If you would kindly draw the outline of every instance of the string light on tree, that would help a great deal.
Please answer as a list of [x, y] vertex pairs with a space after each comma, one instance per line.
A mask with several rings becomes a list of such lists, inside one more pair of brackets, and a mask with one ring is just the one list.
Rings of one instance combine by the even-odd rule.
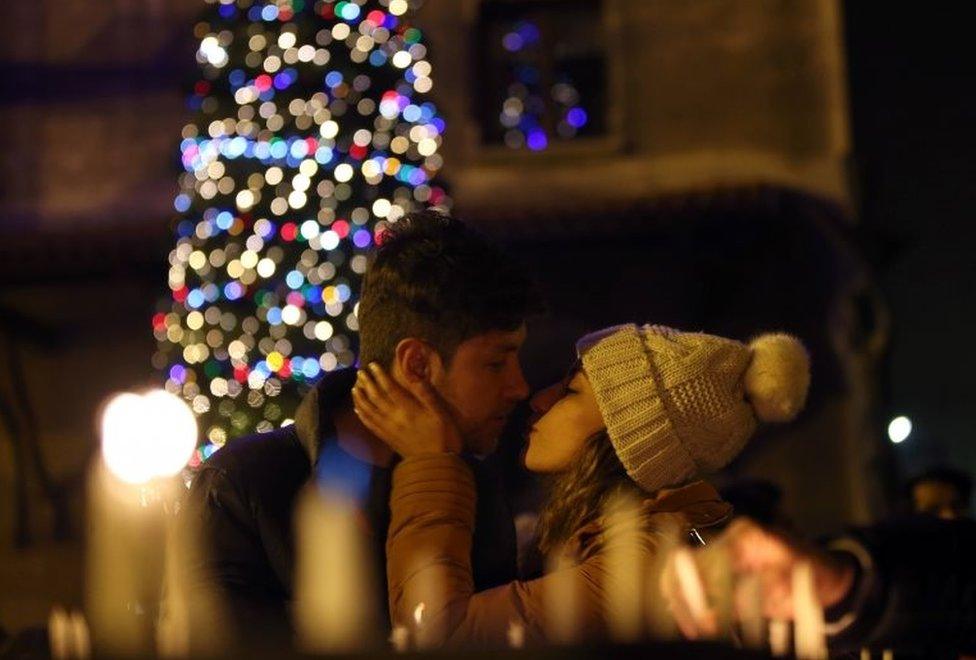
[[415, 208], [451, 204], [434, 179], [443, 164], [439, 153], [445, 124], [426, 95], [434, 87], [422, 33], [410, 21], [418, 0], [207, 0], [207, 15], [194, 29], [200, 73], [188, 102], [196, 118], [184, 128], [180, 148], [183, 172], [174, 206], [181, 215], [176, 227], [176, 244], [169, 257], [169, 296], [151, 322], [159, 345], [153, 364], [165, 374], [165, 389], [186, 399], [200, 420], [206, 441], [190, 461], [195, 466], [236, 435], [272, 429], [292, 417], [304, 388], [324, 372], [354, 364], [357, 346], [355, 306], [368, 250], [390, 224]]

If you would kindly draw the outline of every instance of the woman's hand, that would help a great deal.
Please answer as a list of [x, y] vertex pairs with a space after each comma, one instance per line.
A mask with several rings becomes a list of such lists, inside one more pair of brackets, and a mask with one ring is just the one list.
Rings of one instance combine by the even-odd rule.
[[[729, 560], [735, 587], [733, 615], [740, 621], [762, 617], [781, 620], [795, 619], [794, 598], [794, 570], [802, 563], [808, 563], [812, 571], [814, 597], [821, 608], [828, 608], [841, 602], [853, 587], [855, 573], [853, 565], [818, 549], [764, 528], [749, 519], [741, 518], [736, 520], [707, 548], [695, 550], [680, 549], [668, 560], [661, 582], [662, 591], [683, 634], [690, 639], [713, 637], [719, 633], [715, 611], [706, 601], [703, 577], [695, 567], [697, 557], [717, 548], [724, 552]], [[753, 588], [755, 593], [745, 593]]]
[[801, 563], [808, 563], [812, 569], [814, 596], [822, 608], [829, 608], [843, 600], [853, 587], [855, 572], [853, 564], [799, 540], [764, 528], [752, 520], [741, 518], [734, 521], [717, 541], [724, 546], [730, 558], [733, 572], [736, 576], [755, 576], [760, 582], [764, 616], [777, 619], [794, 619], [793, 569]]
[[408, 390], [389, 377], [379, 365], [372, 363], [358, 372], [357, 381], [352, 391], [354, 410], [366, 428], [390, 446], [393, 450], [404, 458], [428, 454], [449, 453], [459, 453], [462, 448], [461, 436], [445, 404], [427, 381], [420, 380]]

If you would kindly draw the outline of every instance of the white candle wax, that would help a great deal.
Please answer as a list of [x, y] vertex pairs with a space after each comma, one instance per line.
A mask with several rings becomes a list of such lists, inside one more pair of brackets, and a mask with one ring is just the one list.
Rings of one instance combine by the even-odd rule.
[[158, 389], [142, 395], [128, 393], [117, 396], [106, 405], [102, 418], [102, 453], [90, 473], [88, 493], [89, 536], [87, 557], [86, 604], [96, 650], [109, 654], [140, 655], [152, 653], [155, 645], [154, 617], [159, 601], [164, 562], [166, 519], [165, 503], [171, 500], [176, 486], [173, 479], [190, 458], [196, 441], [196, 423], [191, 411], [180, 399]]
[[394, 626], [391, 632], [390, 641], [391, 645], [396, 652], [403, 653], [408, 652], [410, 643], [409, 638], [409, 629], [405, 626], [400, 625], [398, 626]]
[[514, 621], [510, 621], [506, 634], [508, 644], [509, 648], [516, 649], [520, 649], [524, 647], [525, 637], [525, 628], [521, 623]]
[[742, 645], [749, 649], [763, 649], [765, 624], [762, 614], [762, 600], [760, 578], [753, 574], [747, 574], [740, 579], [736, 586], [736, 604], [739, 614]]
[[313, 485], [302, 494], [297, 511], [298, 556], [296, 574], [296, 601], [294, 619], [302, 648], [310, 652], [321, 653], [349, 652], [364, 649], [375, 637], [374, 577], [371, 573], [368, 549], [356, 522], [357, 509], [353, 502], [336, 493], [326, 492]]
[[643, 603], [646, 565], [649, 559], [642, 551], [640, 535], [642, 522], [638, 501], [622, 497], [610, 503], [604, 513], [605, 527], [604, 551], [607, 570], [604, 585], [608, 610], [606, 614], [611, 639], [619, 643], [632, 643], [638, 641], [644, 633], [645, 616]]
[[826, 635], [823, 612], [816, 594], [812, 564], [805, 560], [794, 566], [792, 574], [792, 589], [794, 620], [794, 639], [795, 655], [804, 660], [817, 660], [827, 657]]
[[790, 622], [786, 620], [774, 619], [769, 622], [769, 632], [768, 636], [771, 656], [780, 657], [788, 655], [790, 651], [790, 634], [791, 636]]
[[675, 550], [673, 558], [675, 575], [681, 594], [691, 614], [696, 621], [701, 621], [709, 619], [709, 611], [705, 589], [698, 569], [690, 550], [682, 547]]
[[546, 636], [551, 643], [559, 645], [571, 645], [578, 640], [579, 599], [578, 586], [574, 578], [573, 561], [564, 550], [557, 550], [554, 556], [549, 558], [544, 597], [546, 618], [545, 622]]

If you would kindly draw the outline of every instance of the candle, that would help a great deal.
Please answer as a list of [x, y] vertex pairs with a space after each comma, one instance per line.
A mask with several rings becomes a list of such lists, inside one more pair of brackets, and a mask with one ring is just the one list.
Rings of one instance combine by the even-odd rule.
[[70, 657], [72, 646], [69, 629], [69, 619], [67, 613], [61, 608], [55, 605], [52, 609], [49, 615], [48, 626], [48, 635], [51, 657], [55, 659], [61, 659]]
[[183, 469], [191, 456], [197, 442], [197, 425], [193, 414], [181, 399], [163, 390], [154, 390], [143, 394], [123, 393], [112, 399], [105, 407], [102, 419], [102, 456], [105, 464], [113, 475], [124, 482], [133, 485], [144, 486], [156, 479], [168, 480]]
[[409, 596], [409, 602], [417, 603], [413, 610], [413, 623], [412, 638], [415, 649], [424, 650], [439, 648], [447, 641], [448, 631], [446, 627], [448, 620], [446, 608], [449, 596], [445, 584], [441, 565], [431, 557], [418, 554], [415, 558], [417, 568], [412, 592]]
[[794, 566], [792, 573], [792, 589], [794, 620], [794, 641], [795, 655], [802, 659], [818, 660], [827, 657], [824, 617], [816, 594], [812, 564], [808, 561], [803, 561]]
[[295, 582], [296, 600], [294, 619], [302, 649], [314, 653], [356, 652], [369, 645], [375, 638], [375, 605], [371, 597], [375, 592], [365, 540], [357, 525], [358, 511], [354, 502], [337, 492], [311, 486], [302, 493], [296, 513], [298, 552]]
[[191, 410], [179, 399], [161, 389], [141, 395], [128, 393], [117, 396], [106, 405], [102, 418], [102, 457], [92, 469], [89, 481], [89, 533], [86, 602], [94, 644], [99, 652], [124, 655], [146, 655], [155, 647], [154, 615], [159, 599], [164, 563], [166, 512], [164, 504], [172, 498], [176, 487], [172, 477], [185, 466], [195, 446], [197, 435], [196, 423]]
[[396, 652], [403, 653], [409, 651], [410, 642], [409, 637], [409, 631], [406, 626], [398, 625], [392, 628], [390, 639], [391, 645]]
[[211, 622], [223, 620], [224, 605], [219, 596], [219, 592], [206, 576], [191, 572], [204, 564], [200, 536], [198, 512], [191, 509], [176, 515], [174, 511], [166, 520], [165, 559], [163, 600], [156, 632], [157, 653], [162, 657], [186, 657], [192, 655], [218, 656], [225, 652], [228, 645], [224, 629]]
[[426, 604], [424, 602], [420, 602], [414, 609], [413, 617], [415, 624], [415, 626], [419, 628], [422, 625], [426, 608]]
[[765, 624], [762, 614], [762, 603], [761, 584], [759, 576], [754, 574], [746, 574], [736, 583], [736, 608], [739, 613], [741, 640], [744, 647], [748, 649], [763, 649]]
[[516, 649], [520, 649], [524, 647], [525, 635], [525, 629], [523, 625], [516, 621], [510, 621], [506, 633], [507, 640], [509, 648]]
[[[733, 625], [733, 607], [734, 577], [730, 556], [722, 546], [717, 544], [707, 546], [695, 552], [697, 566], [706, 600], [711, 627], [710, 636], [715, 639], [722, 639], [741, 647], [741, 641], [736, 634]], [[699, 542], [703, 543], [699, 535]]]
[[680, 636], [675, 617], [675, 607], [684, 607], [675, 600], [680, 600], [673, 567], [673, 553], [681, 544], [683, 526], [672, 520], [665, 520], [658, 535], [657, 551], [648, 569], [646, 584], [646, 597], [648, 626], [653, 637], [657, 639], [676, 639]]
[[79, 612], [73, 612], [69, 613], [60, 607], [56, 606], [51, 609], [48, 622], [48, 634], [51, 657], [56, 659], [73, 658], [88, 658], [91, 652], [88, 628], [84, 618]]
[[90, 636], [88, 626], [83, 616], [80, 612], [74, 611], [68, 615], [68, 628], [70, 632], [70, 636], [73, 646], [73, 657], [85, 659], [91, 656], [91, 647]]
[[649, 558], [642, 550], [641, 535], [643, 519], [640, 513], [640, 503], [633, 499], [621, 496], [608, 504], [604, 513], [605, 527], [605, 548], [606, 576], [604, 586], [606, 595], [607, 619], [611, 639], [619, 643], [634, 643], [644, 634], [643, 596], [645, 580], [644, 571]]
[[547, 587], [544, 594], [546, 636], [553, 645], [570, 645], [578, 640], [579, 601], [578, 586], [574, 578], [573, 561], [567, 549], [563, 548], [555, 551], [547, 561]]
[[769, 642], [771, 656], [780, 657], [788, 655], [790, 648], [790, 621], [778, 619], [774, 619], [769, 621]]
[[684, 547], [678, 547], [673, 554], [673, 568], [679, 591], [692, 617], [706, 633], [713, 633], [713, 616], [708, 606], [705, 588], [693, 556], [690, 550]]

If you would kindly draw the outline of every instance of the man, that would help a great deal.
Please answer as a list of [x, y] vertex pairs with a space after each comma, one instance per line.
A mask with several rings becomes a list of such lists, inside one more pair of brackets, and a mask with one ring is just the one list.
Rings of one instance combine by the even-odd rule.
[[945, 519], [969, 518], [969, 509], [972, 490], [972, 478], [963, 471], [948, 467], [936, 467], [921, 474], [909, 482], [908, 487], [912, 508], [915, 513], [932, 515]]
[[[712, 544], [726, 551], [735, 578], [757, 577], [762, 591], [762, 614], [769, 619], [791, 620], [794, 616], [792, 570], [802, 560], [810, 563], [814, 575], [815, 595], [824, 610], [827, 640], [832, 653], [854, 652], [865, 647], [877, 650], [891, 649], [917, 657], [958, 657], [976, 652], [976, 522], [969, 520], [941, 520], [932, 516], [922, 515], [892, 520], [864, 528], [854, 529], [822, 548], [806, 544], [743, 518], [737, 520]], [[710, 637], [717, 633], [715, 615], [707, 608], [693, 608], [678, 585], [671, 581], [664, 589], [683, 633], [690, 638]], [[703, 561], [710, 548], [695, 551]]]
[[[378, 362], [394, 372], [427, 379], [450, 406], [467, 442], [465, 449], [477, 474], [479, 502], [472, 559], [479, 590], [516, 578], [515, 532], [496, 470], [482, 458], [492, 453], [509, 412], [529, 393], [517, 356], [525, 338], [525, 318], [540, 306], [527, 277], [500, 249], [452, 218], [429, 211], [411, 214], [392, 225], [370, 258], [359, 303], [360, 362]], [[373, 546], [374, 572], [383, 593], [372, 595], [375, 602], [386, 604], [385, 554], [392, 451], [366, 430], [354, 413], [349, 395], [357, 374], [353, 368], [327, 374], [301, 403], [293, 426], [232, 441], [204, 465], [192, 484], [186, 513], [202, 526], [207, 553], [198, 575], [216, 585], [230, 616], [231, 637], [252, 644], [280, 645], [291, 642], [290, 613], [294, 558], [293, 517], [296, 495], [311, 478], [356, 496]], [[388, 625], [385, 607], [376, 618]]]

